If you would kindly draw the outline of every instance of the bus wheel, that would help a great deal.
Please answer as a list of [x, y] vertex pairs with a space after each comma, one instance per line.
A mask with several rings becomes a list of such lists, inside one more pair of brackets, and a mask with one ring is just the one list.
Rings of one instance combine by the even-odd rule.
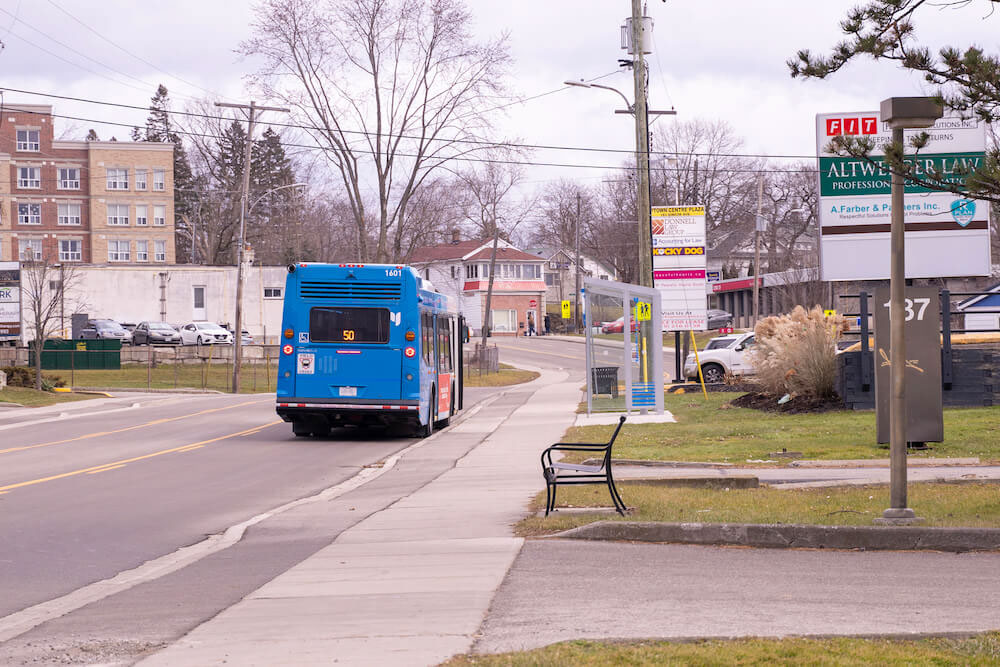
[[430, 401], [427, 425], [420, 425], [418, 422], [418, 437], [425, 438], [429, 437], [433, 434], [434, 430], [436, 414], [436, 392], [432, 388], [430, 395]]

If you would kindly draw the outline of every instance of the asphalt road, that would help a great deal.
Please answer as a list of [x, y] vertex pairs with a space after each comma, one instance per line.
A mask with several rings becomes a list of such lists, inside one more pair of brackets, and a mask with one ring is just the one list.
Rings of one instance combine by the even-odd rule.
[[[582, 338], [578, 341], [544, 336], [528, 337], [503, 337], [497, 336], [489, 339], [491, 344], [496, 344], [500, 350], [500, 361], [514, 365], [523, 364], [538, 366], [545, 368], [569, 370], [574, 376], [578, 374], [580, 380], [584, 381], [586, 360], [585, 345]], [[622, 344], [611, 341], [597, 341], [595, 349], [598, 356], [596, 364], [620, 365], [623, 355]], [[674, 376], [674, 351], [664, 349], [663, 354], [663, 369], [666, 383]]]
[[996, 599], [1000, 592], [1000, 553], [866, 552], [727, 548], [675, 545], [613, 543], [544, 539], [527, 541], [493, 601], [475, 650], [486, 653], [528, 649], [570, 639], [622, 639], [763, 636], [979, 632], [997, 629]]
[[[296, 438], [274, 412], [274, 395], [185, 395], [145, 401], [139, 407], [104, 412], [100, 401], [93, 401], [93, 413], [37, 423], [18, 418], [0, 426], [0, 600], [0, 617], [63, 595], [199, 541], [265, 511], [332, 486], [412, 443], [412, 439], [391, 437], [382, 430], [340, 429], [324, 440]], [[466, 396], [473, 401], [490, 390], [470, 389]]]

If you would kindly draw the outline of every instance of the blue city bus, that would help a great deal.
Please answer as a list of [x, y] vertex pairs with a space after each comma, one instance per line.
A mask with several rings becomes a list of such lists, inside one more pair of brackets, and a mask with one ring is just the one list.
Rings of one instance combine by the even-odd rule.
[[428, 437], [436, 427], [445, 427], [463, 404], [462, 342], [466, 329], [450, 298], [438, 292], [412, 268], [400, 265], [299, 263], [289, 266], [285, 290], [277, 389], [277, 412], [297, 436], [326, 436], [334, 426], [402, 425]]

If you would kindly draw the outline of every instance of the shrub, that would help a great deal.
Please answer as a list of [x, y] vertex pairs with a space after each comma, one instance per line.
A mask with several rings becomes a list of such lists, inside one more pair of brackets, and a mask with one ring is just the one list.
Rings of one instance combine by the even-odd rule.
[[[35, 388], [35, 368], [28, 366], [9, 366], [1, 369], [7, 376], [7, 385], [15, 387]], [[63, 387], [67, 384], [63, 379], [57, 376], [47, 375], [42, 375], [42, 386], [45, 391], [50, 391], [55, 387]]]
[[782, 396], [786, 394], [814, 399], [827, 399], [835, 396], [836, 362], [836, 343], [848, 326], [842, 316], [826, 317], [821, 309], [817, 306], [808, 311], [798, 305], [791, 313], [778, 316], [772, 316], [759, 321], [755, 329], [755, 344], [749, 354], [750, 363], [757, 369], [753, 381], [763, 393], [773, 396]]

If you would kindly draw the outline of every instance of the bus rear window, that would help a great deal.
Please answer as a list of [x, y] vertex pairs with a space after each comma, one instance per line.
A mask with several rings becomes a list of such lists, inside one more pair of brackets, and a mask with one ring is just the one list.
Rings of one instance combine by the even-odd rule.
[[309, 331], [311, 342], [356, 343], [387, 343], [389, 339], [390, 316], [387, 308], [361, 308], [315, 307], [310, 310]]

